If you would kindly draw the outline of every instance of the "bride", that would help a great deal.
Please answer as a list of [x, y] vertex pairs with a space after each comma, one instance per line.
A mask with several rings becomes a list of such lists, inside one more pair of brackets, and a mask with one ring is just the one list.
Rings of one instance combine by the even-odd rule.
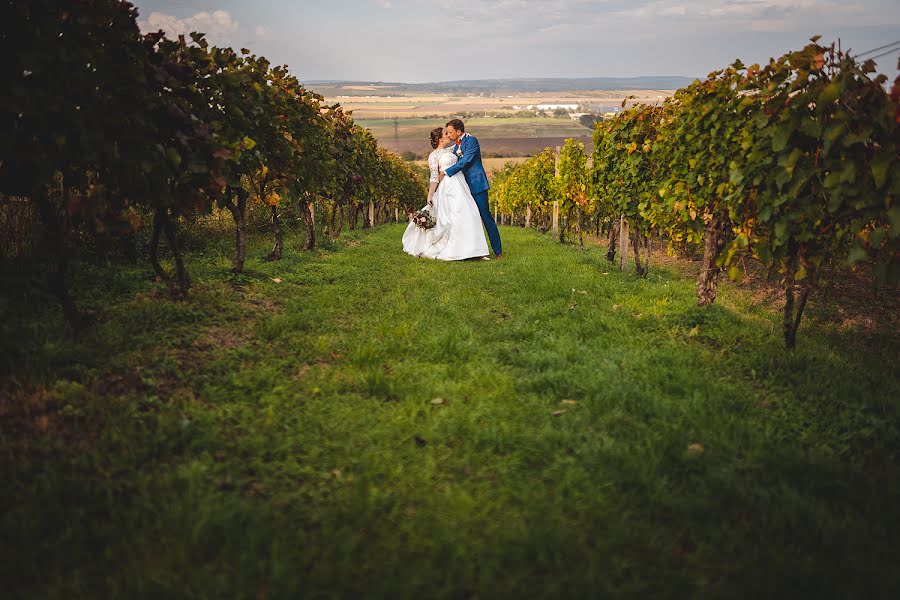
[[462, 172], [457, 173], [440, 181], [440, 173], [458, 161], [452, 150], [453, 144], [441, 127], [431, 131], [431, 143], [434, 150], [429, 156], [430, 179], [427, 210], [435, 217], [436, 225], [432, 229], [424, 230], [411, 221], [403, 237], [404, 251], [415, 256], [451, 261], [488, 256], [489, 252], [479, 211]]

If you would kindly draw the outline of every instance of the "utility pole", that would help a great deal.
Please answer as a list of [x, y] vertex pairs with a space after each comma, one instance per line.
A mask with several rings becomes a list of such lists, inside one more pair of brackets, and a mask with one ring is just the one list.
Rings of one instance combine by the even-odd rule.
[[396, 115], [393, 120], [394, 122], [395, 149], [399, 152], [399, 129], [398, 118]]

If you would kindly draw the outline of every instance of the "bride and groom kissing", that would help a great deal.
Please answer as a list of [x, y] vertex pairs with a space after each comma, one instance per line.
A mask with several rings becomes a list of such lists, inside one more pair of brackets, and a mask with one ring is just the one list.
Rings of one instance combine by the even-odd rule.
[[451, 261], [471, 259], [489, 260], [489, 252], [484, 230], [486, 229], [490, 244], [497, 258], [502, 258], [502, 247], [498, 228], [488, 206], [488, 180], [482, 163], [479, 143], [475, 137], [465, 132], [465, 124], [459, 119], [451, 119], [444, 128], [438, 127], [431, 131], [432, 151], [428, 158], [430, 177], [427, 205], [419, 212], [428, 211], [433, 218], [433, 226], [425, 229], [413, 218], [402, 237], [404, 251], [414, 256]]

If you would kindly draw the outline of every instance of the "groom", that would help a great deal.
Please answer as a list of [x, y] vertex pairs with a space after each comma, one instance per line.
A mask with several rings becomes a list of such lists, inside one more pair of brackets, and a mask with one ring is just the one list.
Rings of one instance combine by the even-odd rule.
[[489, 183], [482, 163], [479, 143], [475, 137], [465, 133], [465, 127], [463, 121], [459, 119], [451, 119], [444, 128], [448, 136], [457, 145], [452, 149], [459, 159], [456, 164], [446, 168], [445, 173], [448, 177], [462, 171], [478, 208], [492, 248], [497, 258], [502, 258], [502, 249], [501, 240], [497, 226], [489, 208], [488, 199]]

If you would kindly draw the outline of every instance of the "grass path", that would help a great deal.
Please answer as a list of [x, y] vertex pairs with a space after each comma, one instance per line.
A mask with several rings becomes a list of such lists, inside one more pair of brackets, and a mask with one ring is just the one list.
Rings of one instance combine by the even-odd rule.
[[[531, 231], [504, 228], [504, 261], [440, 263], [406, 257], [399, 249], [400, 226], [387, 226], [310, 255], [292, 254], [280, 263], [249, 262], [246, 275], [227, 278], [228, 241], [192, 251], [196, 288], [186, 303], [169, 302], [140, 266], [117, 274], [81, 263], [76, 274], [80, 297], [105, 315], [92, 333], [78, 343], [64, 338], [53, 302], [24, 288], [6, 307], [3, 349], [12, 368], [3, 386], [0, 577], [21, 597], [479, 597], [888, 597], [900, 584], [900, 474], [895, 331], [867, 341], [810, 325], [792, 356], [782, 349], [776, 317], [729, 287], [709, 310], [695, 308], [693, 282], [673, 270], [657, 269], [645, 280], [610, 269], [599, 249], [579, 252]], [[266, 240], [254, 239], [251, 255], [262, 256]]]

